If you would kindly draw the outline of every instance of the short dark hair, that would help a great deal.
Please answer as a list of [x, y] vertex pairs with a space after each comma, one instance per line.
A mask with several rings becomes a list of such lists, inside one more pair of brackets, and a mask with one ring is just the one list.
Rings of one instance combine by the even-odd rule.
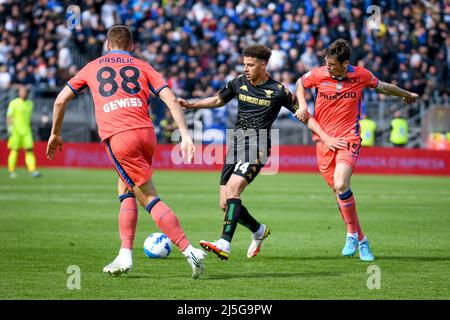
[[271, 50], [265, 46], [263, 45], [253, 45], [248, 47], [244, 49], [243, 56], [246, 57], [250, 57], [259, 59], [265, 61], [266, 63], [269, 61], [271, 54]]
[[130, 29], [126, 26], [122, 25], [117, 25], [110, 28], [107, 34], [107, 38], [111, 47], [114, 47], [126, 50], [131, 46], [132, 42], [132, 33]]
[[331, 57], [335, 58], [338, 62], [342, 63], [345, 61], [350, 59], [352, 49], [349, 42], [347, 40], [343, 39], [337, 39], [329, 45], [329, 46], [325, 51], [325, 56], [327, 57]]

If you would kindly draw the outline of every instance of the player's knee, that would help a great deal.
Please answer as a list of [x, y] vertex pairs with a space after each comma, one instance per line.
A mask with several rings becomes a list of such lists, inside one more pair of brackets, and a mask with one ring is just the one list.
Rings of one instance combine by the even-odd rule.
[[347, 182], [346, 184], [346, 181], [338, 179], [336, 181], [335, 179], [334, 187], [335, 191], [339, 194], [341, 194], [343, 193], [349, 189], [349, 186]]
[[240, 191], [239, 185], [235, 184], [232, 184], [228, 185], [227, 183], [226, 189], [227, 199], [234, 198], [239, 198], [240, 196]]

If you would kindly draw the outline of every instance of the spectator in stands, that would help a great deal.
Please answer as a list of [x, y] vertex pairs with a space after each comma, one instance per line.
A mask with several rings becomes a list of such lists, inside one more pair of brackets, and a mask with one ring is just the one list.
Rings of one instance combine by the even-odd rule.
[[391, 124], [390, 141], [393, 146], [399, 147], [403, 147], [407, 145], [409, 138], [409, 127], [407, 119], [403, 118], [401, 110], [397, 110], [394, 114], [394, 118], [392, 119]]
[[433, 132], [429, 134], [429, 137], [427, 143], [427, 147], [428, 149], [437, 150], [442, 150], [440, 151], [446, 150], [450, 150], [450, 132]]
[[[339, 36], [351, 39], [354, 50], [351, 63], [379, 72], [382, 79], [389, 79], [408, 90], [424, 93], [424, 101], [428, 103], [437, 97], [448, 98], [450, 85], [450, 5], [445, 0], [421, 1], [383, 1], [381, 29], [370, 31], [366, 26], [365, 12], [370, 1], [313, 1], [229, 0], [225, 1], [213, 0], [148, 1], [100, 0], [72, 1], [71, 4], [80, 5], [82, 29], [69, 29], [64, 18], [66, 2], [40, 0], [19, 5], [14, 0], [2, 0], [0, 4], [0, 63], [10, 76], [9, 82], [4, 71], [0, 71], [0, 86], [5, 87], [20, 83], [42, 86], [61, 86], [73, 73], [73, 68], [78, 69], [88, 60], [101, 54], [104, 47], [106, 29], [113, 24], [124, 24], [136, 31], [135, 54], [151, 63], [161, 70], [167, 78], [174, 77], [178, 93], [185, 98], [192, 98], [202, 92], [207, 96], [222, 86], [237, 73], [242, 73], [240, 57], [244, 47], [253, 43], [259, 43], [271, 47], [273, 54], [267, 70], [280, 78], [285, 71], [296, 79], [323, 60], [323, 49]], [[379, 99], [373, 95], [367, 94], [364, 99]], [[198, 85], [196, 79], [205, 79]]]
[[163, 117], [159, 123], [161, 139], [162, 144], [163, 143], [170, 144], [174, 143], [171, 138], [172, 138], [172, 132], [178, 128], [176, 123], [171, 115], [169, 110], [167, 110], [164, 119]]
[[361, 136], [362, 140], [361, 145], [367, 147], [372, 147], [375, 145], [376, 129], [377, 126], [375, 122], [364, 114], [361, 117], [360, 124]]
[[7, 72], [7, 66], [5, 65], [0, 65], [0, 89], [7, 89], [10, 85], [11, 81], [11, 77], [10, 73]]
[[50, 121], [50, 117], [46, 114], [43, 114], [41, 117], [40, 122], [38, 128], [38, 137], [40, 141], [48, 141], [49, 138], [51, 134], [51, 130], [52, 124]]

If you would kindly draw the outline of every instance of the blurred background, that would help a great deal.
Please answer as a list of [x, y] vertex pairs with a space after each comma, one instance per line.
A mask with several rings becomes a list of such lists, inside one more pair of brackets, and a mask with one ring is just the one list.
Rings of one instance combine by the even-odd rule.
[[[295, 92], [295, 81], [307, 71], [323, 63], [323, 51], [336, 38], [347, 38], [353, 46], [351, 64], [366, 67], [382, 80], [420, 94], [423, 98], [416, 104], [405, 106], [400, 99], [381, 96], [369, 89], [364, 96], [363, 117], [374, 121], [368, 130], [373, 131], [374, 141], [367, 146], [391, 146], [390, 135], [393, 119], [400, 118], [407, 120], [408, 139], [404, 147], [450, 150], [450, 110], [449, 106], [450, 66], [450, 0], [385, 1], [327, 0], [298, 1], [236, 0], [185, 0], [145, 1], [141, 0], [121, 1], [105, 0], [69, 1], [46, 0], [30, 1], [0, 0], [0, 140], [7, 139], [6, 112], [9, 101], [16, 97], [16, 84], [25, 84], [31, 87], [30, 97], [34, 102], [32, 121], [33, 132], [36, 140], [46, 140], [51, 126], [53, 102], [57, 94], [69, 79], [88, 62], [105, 53], [105, 42], [107, 29], [116, 24], [126, 24], [134, 33], [135, 48], [133, 55], [147, 61], [162, 73], [177, 96], [192, 99], [214, 95], [230, 80], [242, 72], [242, 52], [245, 47], [255, 43], [264, 44], [273, 50], [268, 67], [271, 76]], [[63, 135], [65, 141], [82, 142], [98, 141], [91, 97], [85, 92], [71, 103], [66, 114]], [[187, 111], [188, 124], [192, 128], [196, 120], [202, 121], [204, 133], [232, 128], [236, 114], [237, 101], [232, 101], [226, 107], [213, 110]], [[280, 129], [280, 144], [288, 145], [311, 144], [310, 133], [288, 111], [283, 110], [274, 126]], [[175, 127], [169, 113], [159, 98], [153, 97], [151, 115], [160, 143], [171, 143], [170, 136]], [[367, 28], [367, 23], [371, 16], [367, 10], [370, 5], [377, 5], [381, 10], [381, 18], [376, 29]], [[75, 29], [67, 22], [72, 4], [80, 8], [80, 25]], [[308, 102], [313, 103], [313, 93], [308, 91]]]

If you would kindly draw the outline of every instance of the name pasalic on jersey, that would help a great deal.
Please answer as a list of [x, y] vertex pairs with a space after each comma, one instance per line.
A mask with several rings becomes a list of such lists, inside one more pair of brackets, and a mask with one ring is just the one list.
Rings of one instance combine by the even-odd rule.
[[101, 63], [131, 63], [133, 62], [133, 58], [129, 58], [115, 57], [103, 57], [105, 58], [100, 58], [98, 62]]
[[111, 101], [103, 105], [103, 111], [106, 113], [116, 110], [120, 108], [141, 107], [142, 107], [143, 104], [141, 99], [137, 98], [122, 98], [124, 99], [119, 99]]
[[326, 100], [330, 100], [345, 99], [353, 99], [357, 96], [355, 92], [351, 92], [341, 93], [338, 92], [334, 94], [329, 95], [322, 92], [320, 92], [319, 95], [322, 98]]

